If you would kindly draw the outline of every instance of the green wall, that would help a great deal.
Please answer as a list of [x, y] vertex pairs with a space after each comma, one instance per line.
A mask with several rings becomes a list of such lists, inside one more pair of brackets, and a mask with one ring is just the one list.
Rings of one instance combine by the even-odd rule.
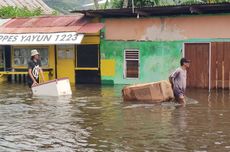
[[[211, 42], [230, 42], [230, 39], [212, 38], [196, 39], [198, 38], [182, 40], [174, 41], [126, 41], [106, 40], [106, 38], [102, 38], [100, 44], [101, 59], [114, 59], [116, 63], [115, 64], [115, 75], [110, 77], [106, 76], [101, 77], [103, 84], [132, 84], [139, 83], [150, 82], [168, 79], [169, 74], [179, 66], [179, 62], [182, 55], [183, 43], [190, 42], [188, 43]], [[140, 79], [125, 79], [123, 75], [124, 65], [124, 50], [127, 49], [132, 49], [132, 48], [140, 50]], [[101, 21], [103, 23], [105, 22], [106, 18], [102, 18]], [[106, 26], [101, 32], [106, 33]], [[204, 15], [207, 16], [214, 14]], [[228, 14], [221, 14], [224, 15], [230, 15]]]
[[[162, 80], [167, 79], [169, 75], [173, 70], [179, 66], [179, 61], [182, 55], [182, 51], [183, 43], [182, 41], [173, 41], [167, 42], [161, 41], [157, 42], [147, 41], [110, 41], [102, 39], [100, 47], [101, 55], [101, 59], [114, 59], [116, 63], [115, 64], [115, 76], [109, 77], [102, 76], [102, 84], [131, 84], [149, 82]], [[124, 66], [124, 49], [139, 49], [140, 53], [140, 75], [139, 79], [128, 79], [124, 78], [123, 74]]]

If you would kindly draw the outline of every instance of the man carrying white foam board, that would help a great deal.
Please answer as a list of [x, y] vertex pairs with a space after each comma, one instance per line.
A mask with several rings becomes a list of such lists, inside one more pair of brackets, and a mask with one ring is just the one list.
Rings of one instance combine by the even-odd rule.
[[43, 82], [45, 81], [43, 71], [41, 67], [41, 63], [39, 54], [37, 50], [35, 49], [33, 50], [31, 50], [31, 59], [28, 63], [28, 74], [27, 79], [28, 85], [31, 89], [31, 87], [37, 85], [39, 82], [39, 73], [41, 73], [42, 80]]

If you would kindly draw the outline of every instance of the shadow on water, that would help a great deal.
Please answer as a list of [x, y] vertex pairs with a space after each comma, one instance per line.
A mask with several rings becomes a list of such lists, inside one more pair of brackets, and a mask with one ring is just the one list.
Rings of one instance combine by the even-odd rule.
[[33, 97], [26, 85], [18, 84], [1, 84], [0, 89], [0, 151], [54, 151], [118, 151], [200, 151], [230, 151], [230, 134], [228, 125], [230, 124], [229, 99], [230, 95], [229, 91], [213, 91], [209, 93], [205, 90], [194, 89], [187, 92], [188, 98], [188, 103], [185, 107], [177, 105], [174, 103], [150, 104], [140, 104], [124, 103], [120, 93], [123, 86], [76, 85], [76, 87], [72, 87], [73, 95], [65, 97]]

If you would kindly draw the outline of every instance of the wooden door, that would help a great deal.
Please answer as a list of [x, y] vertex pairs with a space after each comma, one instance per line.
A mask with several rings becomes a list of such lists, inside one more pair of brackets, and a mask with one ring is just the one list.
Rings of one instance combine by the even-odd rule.
[[209, 43], [185, 43], [185, 57], [190, 60], [191, 60], [190, 68], [188, 69], [187, 76], [187, 85], [188, 87], [203, 88], [208, 88], [209, 86]]
[[230, 42], [214, 42], [212, 43], [211, 44], [211, 53], [212, 57], [211, 62], [211, 88], [230, 88], [230, 49]]

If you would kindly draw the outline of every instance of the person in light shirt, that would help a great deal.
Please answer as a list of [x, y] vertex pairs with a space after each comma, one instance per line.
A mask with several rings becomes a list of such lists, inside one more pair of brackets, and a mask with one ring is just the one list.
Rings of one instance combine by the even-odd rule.
[[186, 85], [187, 75], [187, 70], [190, 66], [190, 60], [185, 59], [187, 58], [182, 58], [180, 61], [181, 67], [177, 68], [169, 77], [169, 79], [172, 84], [172, 86], [175, 98], [177, 102], [181, 104], [185, 104], [186, 103], [185, 98]]

